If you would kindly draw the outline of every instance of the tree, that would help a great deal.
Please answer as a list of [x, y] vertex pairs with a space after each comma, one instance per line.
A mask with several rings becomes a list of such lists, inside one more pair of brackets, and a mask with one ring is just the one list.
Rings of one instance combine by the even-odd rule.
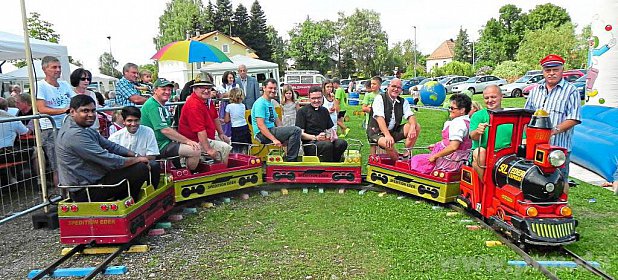
[[262, 59], [267, 61], [271, 61], [272, 51], [271, 47], [268, 42], [267, 33], [266, 17], [258, 1], [259, 0], [255, 0], [252, 5], [250, 13], [250, 22], [249, 26], [250, 32], [246, 42], [251, 48], [255, 50], [257, 55]]
[[153, 81], [157, 79], [158, 77], [158, 65], [155, 63], [151, 63], [153, 64], [147, 64], [141, 65], [138, 67], [139, 71], [146, 70], [150, 71], [152, 74], [152, 79]]
[[230, 32], [232, 25], [233, 8], [231, 2], [228, 0], [216, 0], [216, 7], [215, 12], [213, 18], [213, 25], [214, 29], [231, 36]]
[[498, 20], [491, 18], [480, 32], [480, 37], [478, 42], [475, 46], [476, 59], [478, 59], [484, 65], [494, 66], [502, 61], [507, 60], [507, 53], [506, 51], [507, 47], [502, 39], [502, 35], [504, 32], [504, 28]]
[[503, 27], [501, 39], [504, 44], [507, 59], [512, 60], [515, 58], [519, 45], [525, 34], [526, 28], [527, 16], [521, 9], [514, 5], [511, 4], [500, 7], [499, 11], [500, 12], [499, 21]]
[[122, 78], [122, 73], [118, 70], [116, 68], [118, 65], [118, 60], [117, 62], [111, 53], [105, 52], [99, 57], [99, 72], [102, 74], [118, 78]]
[[215, 15], [214, 7], [211, 1], [209, 0], [207, 6], [204, 11], [203, 18], [203, 24], [204, 30], [205, 32], [209, 32], [213, 30], [215, 30], [214, 25], [214, 13]]
[[371, 10], [360, 9], [356, 9], [354, 13], [347, 18], [342, 12], [338, 14], [343, 23], [341, 30], [341, 44], [343, 50], [351, 53], [358, 71], [364, 76], [369, 77], [379, 73], [382, 66], [376, 60], [379, 48], [388, 46], [387, 40], [387, 34], [382, 29], [379, 13]]
[[187, 35], [195, 35], [198, 31], [202, 32], [204, 27], [205, 23], [201, 15], [203, 8], [201, 4], [201, 0], [173, 0], [166, 5], [166, 9], [163, 14], [159, 18], [159, 34], [154, 38], [154, 42], [157, 48], [158, 49], [169, 43], [185, 39]]
[[513, 82], [517, 79], [525, 74], [530, 68], [534, 66], [518, 61], [512, 61], [508, 60], [501, 63], [493, 70], [492, 74], [505, 79], [509, 82]]
[[284, 71], [286, 56], [286, 52], [287, 46], [283, 39], [278, 34], [277, 30], [272, 26], [267, 26], [267, 36], [270, 46], [272, 46], [272, 57], [271, 61], [279, 65], [279, 71], [281, 75]]
[[69, 63], [75, 65], [79, 67], [83, 67], [83, 63], [79, 60], [75, 59], [71, 56], [68, 56]]
[[471, 44], [468, 37], [467, 31], [460, 27], [458, 35], [455, 41], [455, 45], [454, 50], [455, 53], [454, 60], [462, 62], [472, 63], [472, 51]]
[[325, 73], [329, 70], [335, 49], [333, 45], [334, 34], [333, 23], [329, 21], [314, 22], [309, 17], [302, 23], [298, 24], [289, 32], [290, 40], [288, 51], [288, 55], [295, 60], [297, 69], [307, 69], [316, 70]]
[[550, 26], [540, 30], [532, 31], [527, 32], [522, 42], [517, 54], [517, 60], [530, 65], [538, 65], [540, 60], [550, 53], [559, 55], [566, 59], [565, 69], [576, 68], [581, 68], [585, 67], [586, 61], [586, 54], [577, 48], [581, 44], [575, 33], [575, 27], [570, 23], [566, 23], [557, 28]]
[[239, 4], [236, 9], [233, 16], [233, 22], [234, 22], [232, 30], [232, 35], [239, 37], [244, 41], [246, 40], [248, 35], [250, 32], [249, 26], [250, 20], [247, 10], [242, 4]]
[[527, 22], [527, 28], [530, 30], [537, 30], [547, 28], [555, 28], [567, 23], [571, 22], [571, 18], [567, 11], [563, 8], [549, 3], [546, 4], [538, 5], [533, 9], [529, 12]]
[[27, 24], [29, 32], [29, 36], [32, 38], [48, 41], [54, 43], [58, 43], [61, 36], [57, 34], [53, 28], [53, 24], [40, 18], [40, 14], [36, 12], [31, 12], [30, 16], [27, 20]]

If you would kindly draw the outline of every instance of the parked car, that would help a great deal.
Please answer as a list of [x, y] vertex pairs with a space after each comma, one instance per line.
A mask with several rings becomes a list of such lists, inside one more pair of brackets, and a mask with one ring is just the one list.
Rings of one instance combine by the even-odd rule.
[[579, 70], [569, 70], [563, 72], [563, 78], [564, 78], [569, 82], [573, 82], [585, 75], [585, 73]]
[[418, 76], [419, 77], [415, 77], [410, 79], [411, 85], [411, 86], [415, 86], [419, 84], [420, 84], [420, 82], [424, 80], [425, 78], [426, 80], [426, 77]]
[[529, 70], [531, 71], [527, 71], [525, 75], [526, 76], [531, 76], [539, 74], [542, 74], [542, 70]]
[[353, 80], [349, 79], [342, 79], [341, 78], [340, 83], [341, 88], [342, 88], [347, 92], [349, 92], [349, 83]]
[[414, 86], [412, 80], [402, 80], [402, 94], [408, 94], [411, 88]]
[[452, 87], [468, 80], [469, 78], [470, 77], [462, 76], [448, 76], [443, 78], [438, 81], [439, 82], [445, 87], [447, 93], [451, 93], [452, 91]]
[[453, 87], [452, 90], [453, 93], [458, 93], [463, 91], [467, 89], [474, 94], [477, 93], [482, 93], [486, 86], [493, 84], [500, 86], [507, 84], [507, 81], [492, 75], [485, 76], [477, 76], [469, 78], [468, 80], [460, 84]]
[[504, 97], [523, 97], [522, 93], [524, 88], [529, 85], [537, 82], [543, 78], [543, 74], [535, 74], [537, 75], [524, 76], [520, 78], [514, 82], [500, 87]]
[[531, 90], [537, 87], [541, 83], [545, 81], [545, 79], [544, 78], [534, 83], [533, 83], [523, 88], [522, 92], [522, 96], [526, 98], [527, 98]]
[[437, 81], [437, 79], [435, 78], [425, 78], [425, 79], [421, 81], [418, 85], [416, 85], [418, 91], [420, 91], [424, 85], [425, 84], [430, 81]]
[[586, 84], [587, 74], [583, 76], [574, 81], [573, 84], [576, 87], [579, 92], [581, 100], [585, 100], [585, 90]]
[[366, 84], [368, 80], [359, 80], [357, 81], [356, 82], [356, 92], [360, 93], [368, 91], [366, 89]]
[[390, 80], [384, 80], [380, 86], [380, 90], [383, 92], [386, 92], [387, 88], [390, 83]]

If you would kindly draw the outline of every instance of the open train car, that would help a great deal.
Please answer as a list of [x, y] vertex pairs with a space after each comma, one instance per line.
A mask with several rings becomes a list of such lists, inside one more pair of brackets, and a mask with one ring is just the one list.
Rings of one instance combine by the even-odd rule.
[[[549, 145], [552, 127], [547, 112], [541, 111], [534, 113], [530, 110], [518, 109], [508, 109], [499, 111], [490, 111], [490, 125], [485, 162], [486, 168], [482, 179], [472, 167], [464, 166], [462, 170], [461, 194], [456, 201], [468, 209], [481, 215], [494, 227], [498, 228], [516, 241], [524, 244], [548, 246], [566, 245], [578, 241], [579, 235], [575, 230], [577, 223], [568, 204], [567, 195], [564, 191], [564, 183], [567, 179], [558, 168], [564, 166], [566, 149]], [[512, 126], [511, 146], [496, 149], [496, 133], [498, 128], [505, 125]], [[521, 140], [525, 134], [526, 141]]]
[[205, 161], [201, 161], [195, 173], [190, 172], [187, 168], [177, 168], [170, 166], [171, 173], [174, 181], [175, 197], [176, 202], [179, 202], [245, 188], [261, 185], [263, 181], [263, 177], [262, 162], [260, 158], [254, 156], [236, 153], [230, 153], [227, 165], [223, 163], [210, 160]]
[[[121, 200], [102, 202], [74, 202], [69, 198], [60, 202], [58, 206], [58, 215], [60, 230], [60, 241], [65, 244], [118, 244], [127, 243], [140, 234], [174, 207], [174, 194], [173, 183], [169, 175], [162, 174], [157, 190], [151, 185], [145, 183], [140, 190], [139, 200], [135, 201], [129, 196]], [[124, 184], [124, 180], [117, 185]], [[82, 186], [86, 187], [98, 187], [96, 186]]]
[[360, 152], [362, 145], [359, 140], [349, 139], [348, 149], [344, 152], [341, 162], [321, 162], [318, 156], [299, 156], [298, 162], [284, 162], [284, 151], [280, 149], [271, 150], [267, 156], [266, 167], [266, 181], [270, 183], [301, 183], [324, 184], [360, 184], [362, 180], [361, 173], [361, 156]]
[[393, 161], [387, 154], [375, 154], [368, 157], [367, 181], [378, 185], [394, 189], [417, 196], [442, 203], [446, 203], [453, 202], [460, 192], [459, 188], [460, 180], [460, 172], [447, 172], [434, 170], [429, 174], [425, 174], [414, 171], [410, 169], [410, 159]]

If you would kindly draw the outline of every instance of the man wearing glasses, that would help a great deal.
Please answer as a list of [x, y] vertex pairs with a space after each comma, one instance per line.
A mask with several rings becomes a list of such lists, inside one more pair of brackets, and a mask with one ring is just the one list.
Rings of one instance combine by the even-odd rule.
[[[399, 96], [402, 91], [402, 84], [400, 79], [396, 78], [391, 80], [386, 94], [377, 94], [371, 107], [369, 123], [367, 127], [367, 133], [370, 143], [377, 143], [381, 148], [385, 149], [387, 153], [393, 160], [397, 160], [399, 155], [395, 147], [395, 143], [401, 140], [405, 139], [405, 148], [413, 148], [421, 129], [407, 100]], [[401, 124], [402, 120], [406, 120], [407, 123]]]

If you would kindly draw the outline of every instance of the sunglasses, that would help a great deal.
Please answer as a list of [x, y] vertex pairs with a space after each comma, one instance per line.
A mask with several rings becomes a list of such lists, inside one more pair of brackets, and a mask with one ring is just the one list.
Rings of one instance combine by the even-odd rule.
[[460, 109], [460, 108], [449, 106], [449, 108], [448, 106], [449, 110], [455, 110]]
[[83, 77], [79, 79], [82, 81], [86, 81], [86, 80], [90, 81], [93, 79], [89, 77]]

